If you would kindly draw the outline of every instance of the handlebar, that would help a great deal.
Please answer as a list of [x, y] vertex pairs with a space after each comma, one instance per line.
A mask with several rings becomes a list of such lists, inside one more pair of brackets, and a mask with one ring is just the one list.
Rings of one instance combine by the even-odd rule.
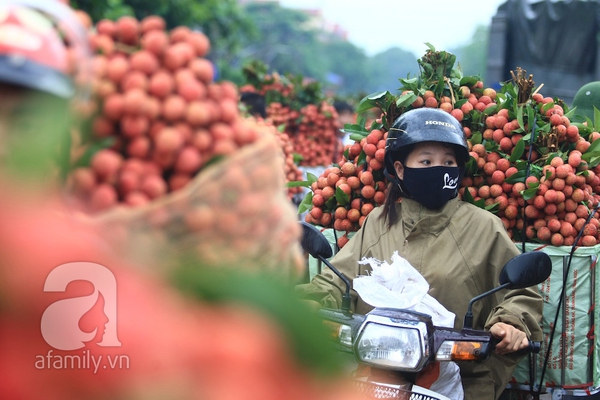
[[518, 351], [518, 354], [524, 354], [533, 353], [537, 354], [540, 352], [541, 348], [541, 342], [537, 341], [533, 341], [529, 340], [529, 343], [527, 347]]
[[[541, 348], [541, 342], [537, 341], [533, 341], [529, 340], [528, 344], [529, 345], [524, 348], [516, 351], [510, 354], [522, 355], [531, 354], [537, 354], [540, 352]], [[498, 340], [494, 339], [492, 341], [492, 348], [493, 350], [498, 342]]]

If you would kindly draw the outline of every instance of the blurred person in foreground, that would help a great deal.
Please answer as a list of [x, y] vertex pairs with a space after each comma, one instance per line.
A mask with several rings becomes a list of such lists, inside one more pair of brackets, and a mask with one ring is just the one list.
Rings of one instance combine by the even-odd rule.
[[280, 325], [239, 296], [238, 300], [209, 304], [185, 295], [166, 279], [146, 273], [114, 250], [98, 232], [71, 214], [61, 196], [57, 153], [68, 163], [70, 131], [76, 119], [73, 110], [81, 89], [71, 74], [67, 53], [75, 51], [77, 64], [84, 66], [89, 59], [86, 33], [69, 7], [55, 0], [0, 0], [0, 193], [0, 355], [0, 396], [9, 399], [137, 399], [158, 398], [181, 399], [321, 399], [348, 398], [347, 387], [316, 380], [293, 354], [293, 345]]

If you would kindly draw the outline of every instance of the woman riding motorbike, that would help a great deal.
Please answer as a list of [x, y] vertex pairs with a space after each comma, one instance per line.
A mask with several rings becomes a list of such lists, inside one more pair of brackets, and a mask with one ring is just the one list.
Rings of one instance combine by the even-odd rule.
[[[364, 258], [389, 259], [395, 251], [419, 271], [430, 285], [429, 294], [457, 316], [465, 315], [469, 301], [476, 296], [495, 287], [501, 268], [519, 252], [509, 237], [500, 219], [489, 212], [459, 199], [458, 192], [465, 165], [469, 158], [468, 146], [461, 126], [453, 116], [440, 109], [422, 108], [406, 112], [396, 119], [388, 133], [385, 157], [385, 173], [390, 183], [386, 203], [371, 212], [360, 229], [330, 262], [350, 280], [358, 276], [370, 274], [370, 266], [358, 262]], [[530, 340], [541, 341], [542, 298], [534, 287], [493, 294], [475, 303], [473, 307], [473, 329], [487, 329], [498, 340], [494, 356], [482, 362], [459, 362], [466, 399], [498, 399], [508, 382], [517, 363], [523, 355], [510, 354], [527, 346]], [[326, 269], [309, 283], [297, 286], [297, 294], [306, 299], [318, 302], [323, 307], [340, 308], [345, 285], [336, 275]], [[353, 291], [352, 310], [363, 314], [373, 309]], [[457, 317], [454, 328], [462, 328], [463, 322]]]

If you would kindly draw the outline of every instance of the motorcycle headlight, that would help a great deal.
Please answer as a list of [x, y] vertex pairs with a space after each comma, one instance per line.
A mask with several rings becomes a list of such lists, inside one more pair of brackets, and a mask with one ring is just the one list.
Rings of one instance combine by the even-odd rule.
[[406, 320], [377, 316], [368, 316], [359, 332], [355, 345], [355, 353], [358, 360], [363, 363], [383, 368], [409, 372], [417, 372], [423, 368], [430, 356], [429, 344], [427, 340], [428, 335], [427, 324], [422, 321]]

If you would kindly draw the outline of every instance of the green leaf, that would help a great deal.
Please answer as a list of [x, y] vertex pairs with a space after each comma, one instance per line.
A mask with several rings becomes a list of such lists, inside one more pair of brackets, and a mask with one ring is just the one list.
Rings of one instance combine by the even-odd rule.
[[525, 125], [523, 121], [523, 107], [521, 106], [519, 106], [517, 110], [517, 119], [519, 126], [521, 129], [525, 129]]
[[519, 159], [520, 159], [523, 154], [525, 147], [525, 143], [523, 139], [521, 138], [517, 143], [514, 148], [509, 158], [509, 161], [514, 162]]
[[497, 104], [496, 106], [490, 107], [486, 107], [483, 111], [484, 114], [487, 115], [495, 114], [499, 108], [499, 107]]
[[445, 85], [445, 81], [444, 79], [445, 75], [440, 70], [439, 74], [440, 78], [439, 77], [438, 83], [434, 91], [437, 94], [442, 95]]
[[484, 208], [486, 202], [482, 199], [475, 201], [467, 187], [465, 187], [462, 200], [472, 204], [480, 208]]
[[380, 91], [382, 92], [377, 92], [366, 96], [365, 99], [371, 100], [375, 101], [383, 99], [389, 94], [389, 91]]
[[592, 157], [588, 162], [588, 166], [589, 168], [593, 168], [599, 165], [600, 163], [600, 157]]
[[491, 212], [495, 214], [500, 210], [499, 207], [499, 202], [488, 205], [483, 208], [487, 211]]
[[537, 185], [534, 187], [532, 187], [521, 191], [520, 193], [526, 201], [529, 200], [534, 197], [537, 193], [538, 189]]
[[403, 85], [411, 87], [416, 83], [418, 82], [418, 78], [416, 77], [412, 78], [399, 78], [399, 80]]
[[483, 140], [482, 134], [479, 132], [474, 132], [471, 137], [469, 141], [473, 144], [481, 144]]
[[[375, 100], [376, 99], [370, 98], [367, 96], [362, 99], [359, 104], [356, 111], [358, 115], [373, 108], [378, 106]], [[384, 93], [386, 92], [381, 92]]]
[[499, 152], [499, 144], [496, 142], [492, 140], [490, 141], [486, 141], [485, 144], [485, 148], [487, 152]]
[[298, 214], [301, 214], [312, 209], [312, 204], [313, 192], [308, 192], [307, 194], [299, 205], [298, 208]]
[[96, 153], [101, 150], [111, 147], [115, 142], [115, 137], [107, 137], [89, 145], [86, 149], [84, 153], [78, 160], [75, 164], [76, 167], [83, 166], [88, 166], [91, 164], [91, 160]]
[[473, 204], [480, 208], [484, 208], [485, 206], [485, 200], [481, 199], [474, 201]]
[[505, 182], [511, 184], [518, 183], [516, 182], [521, 182], [525, 183], [525, 171], [523, 170], [519, 170], [519, 171], [513, 174], [509, 177], [505, 179]]
[[337, 205], [337, 200], [335, 196], [332, 196], [326, 201], [324, 206], [324, 210], [331, 211], [335, 209]]
[[318, 179], [318, 178], [315, 174], [308, 172], [307, 173], [307, 181], [311, 184], [317, 181]]
[[358, 125], [362, 127], [365, 127], [366, 123], [366, 115], [364, 114], [358, 114], [357, 117], [356, 125]]
[[467, 163], [466, 162], [465, 169], [465, 173], [469, 176], [474, 175], [477, 171], [478, 169], [477, 162], [476, 162], [474, 157], [472, 155]]
[[594, 128], [598, 129], [600, 126], [600, 110], [599, 110], [594, 106], [593, 105], [594, 113], [594, 125], [593, 123]]
[[358, 157], [357, 162], [357, 166], [359, 166], [363, 164], [366, 164], [366, 153], [363, 151], [362, 150]]
[[357, 135], [363, 138], [367, 136], [368, 136], [369, 132], [365, 130], [364, 131], [351, 129], [343, 129], [342, 132]]
[[337, 187], [336, 188], [335, 197], [339, 205], [344, 206], [350, 203], [350, 198], [348, 194], [346, 194], [339, 186]]
[[528, 106], [526, 108], [527, 115], [527, 119], [530, 125], [530, 130], [534, 128], [533, 123], [534, 119], [536, 119], [535, 117], [536, 113], [534, 109], [532, 107]]
[[355, 141], [357, 142], [359, 142], [364, 138], [366, 137], [359, 133], [354, 133], [349, 136], [350, 139]]
[[600, 146], [600, 140], [595, 140], [595, 141], [591, 143], [591, 144], [584, 154], [596, 152]]
[[541, 109], [541, 114], [544, 115], [545, 115], [548, 110], [552, 109], [555, 105], [553, 101], [548, 103], [547, 103], [542, 106]]
[[460, 86], [466, 86], [471, 87], [475, 85], [479, 80], [479, 77], [475, 76], [465, 76], [467, 77], [463, 77], [460, 81]]
[[311, 188], [311, 184], [307, 181], [288, 181], [285, 186], [288, 188], [301, 187]]
[[459, 108], [467, 102], [468, 102], [468, 99], [461, 99], [457, 101], [454, 106], [455, 109]]
[[462, 198], [462, 200], [470, 203], [473, 204], [475, 203], [474, 199], [471, 194], [467, 187], [465, 187], [464, 190]]
[[341, 129], [342, 132], [349, 133], [365, 133], [365, 135], [363, 136], [367, 136], [369, 132], [367, 130], [364, 126], [365, 125], [357, 124], [346, 124], [343, 129]]
[[383, 127], [383, 123], [379, 123], [374, 120], [372, 123], [370, 128], [371, 130], [376, 129], [382, 129]]
[[399, 97], [396, 101], [396, 107], [398, 108], [407, 107], [413, 103], [416, 99], [418, 96], [412, 92], [407, 92]]
[[582, 155], [581, 159], [585, 161], [589, 164], [591, 160], [595, 158], [600, 157], [600, 151], [594, 151], [590, 152], [588, 151]]

